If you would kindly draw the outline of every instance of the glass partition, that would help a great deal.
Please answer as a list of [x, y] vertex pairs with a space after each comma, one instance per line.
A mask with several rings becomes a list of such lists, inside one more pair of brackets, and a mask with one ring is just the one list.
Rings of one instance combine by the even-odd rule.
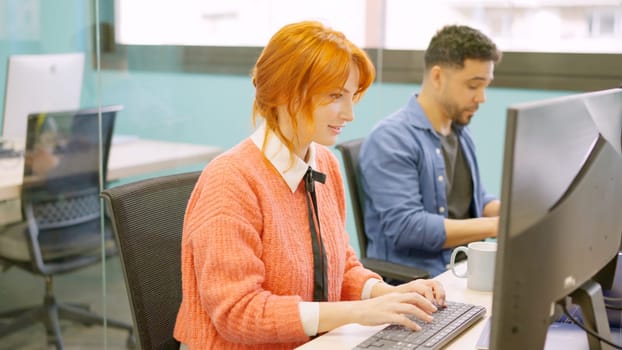
[[[118, 257], [111, 257], [101, 262], [104, 250], [110, 248], [109, 227], [103, 225], [99, 191], [107, 185], [106, 172], [108, 153], [107, 142], [115, 131], [115, 123], [121, 116], [122, 105], [102, 109], [100, 75], [97, 66], [98, 56], [97, 15], [94, 1], [61, 0], [55, 1], [32, 0], [18, 1], [0, 1], [0, 124], [2, 128], [0, 148], [0, 265], [0, 349], [44, 349], [57, 347], [95, 349], [124, 349], [133, 326]], [[120, 329], [112, 327], [113, 319], [119, 321]]]

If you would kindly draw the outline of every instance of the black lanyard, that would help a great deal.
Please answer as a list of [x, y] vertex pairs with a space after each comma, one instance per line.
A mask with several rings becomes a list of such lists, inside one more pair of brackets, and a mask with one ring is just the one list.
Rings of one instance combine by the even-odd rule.
[[321, 236], [317, 202], [314, 182], [317, 181], [321, 183], [325, 183], [326, 175], [316, 171], [309, 167], [304, 177], [306, 193], [306, 198], [311, 236], [314, 264], [314, 301], [328, 301], [328, 287], [326, 266], [327, 260]]

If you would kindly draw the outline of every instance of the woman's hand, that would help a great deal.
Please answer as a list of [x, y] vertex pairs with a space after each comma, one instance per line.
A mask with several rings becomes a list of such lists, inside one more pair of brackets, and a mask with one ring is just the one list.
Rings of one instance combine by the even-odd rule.
[[394, 287], [396, 292], [401, 293], [406, 293], [413, 292], [418, 293], [422, 295], [428, 300], [436, 305], [436, 306], [443, 307], [447, 304], [445, 303], [446, 296], [445, 291], [442, 285], [438, 281], [430, 279], [418, 279]]
[[429, 300], [421, 294], [417, 292], [407, 292], [401, 293], [397, 293], [390, 293], [373, 298], [360, 301], [360, 305], [356, 309], [356, 322], [365, 325], [378, 325], [388, 323], [399, 324], [411, 329], [419, 331], [421, 327], [407, 316], [413, 316], [422, 321], [431, 323], [433, 319], [432, 315], [438, 308]]
[[320, 319], [318, 331], [322, 333], [348, 323], [358, 323], [364, 325], [379, 325], [389, 323], [399, 324], [414, 330], [422, 329], [417, 323], [411, 320], [408, 316], [413, 316], [424, 322], [431, 322], [433, 318], [432, 314], [440, 307], [445, 307], [445, 291], [439, 281], [419, 279], [397, 286], [393, 286], [380, 281], [373, 286], [370, 299], [347, 302], [320, 302]]
[[446, 295], [443, 286], [438, 281], [430, 279], [418, 279], [396, 286], [390, 285], [383, 282], [380, 282], [375, 285], [372, 290], [371, 297], [375, 297], [391, 293], [418, 293], [437, 306], [444, 307]]

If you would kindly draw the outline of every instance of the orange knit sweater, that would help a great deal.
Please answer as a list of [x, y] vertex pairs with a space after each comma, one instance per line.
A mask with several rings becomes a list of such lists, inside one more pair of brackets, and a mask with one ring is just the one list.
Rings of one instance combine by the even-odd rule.
[[[182, 279], [183, 299], [177, 318], [174, 336], [192, 349], [291, 349], [309, 340], [303, 330], [298, 305], [300, 301], [313, 301], [313, 257], [303, 182], [292, 192], [278, 172], [249, 138], [208, 163], [199, 179], [187, 207], [182, 244]], [[322, 238], [327, 256], [330, 301], [360, 299], [364, 283], [370, 278], [381, 278], [372, 272], [363, 268], [349, 244], [345, 226], [345, 194], [338, 163], [332, 152], [323, 146], [311, 145], [316, 148], [316, 169], [328, 175], [325, 184], [316, 184]]]

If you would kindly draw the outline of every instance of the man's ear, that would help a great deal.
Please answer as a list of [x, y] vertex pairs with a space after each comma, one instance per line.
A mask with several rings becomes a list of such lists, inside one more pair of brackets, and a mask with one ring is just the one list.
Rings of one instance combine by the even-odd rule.
[[441, 86], [443, 77], [443, 73], [442, 68], [438, 65], [434, 65], [429, 71], [428, 78], [430, 82], [435, 88], [439, 88]]

